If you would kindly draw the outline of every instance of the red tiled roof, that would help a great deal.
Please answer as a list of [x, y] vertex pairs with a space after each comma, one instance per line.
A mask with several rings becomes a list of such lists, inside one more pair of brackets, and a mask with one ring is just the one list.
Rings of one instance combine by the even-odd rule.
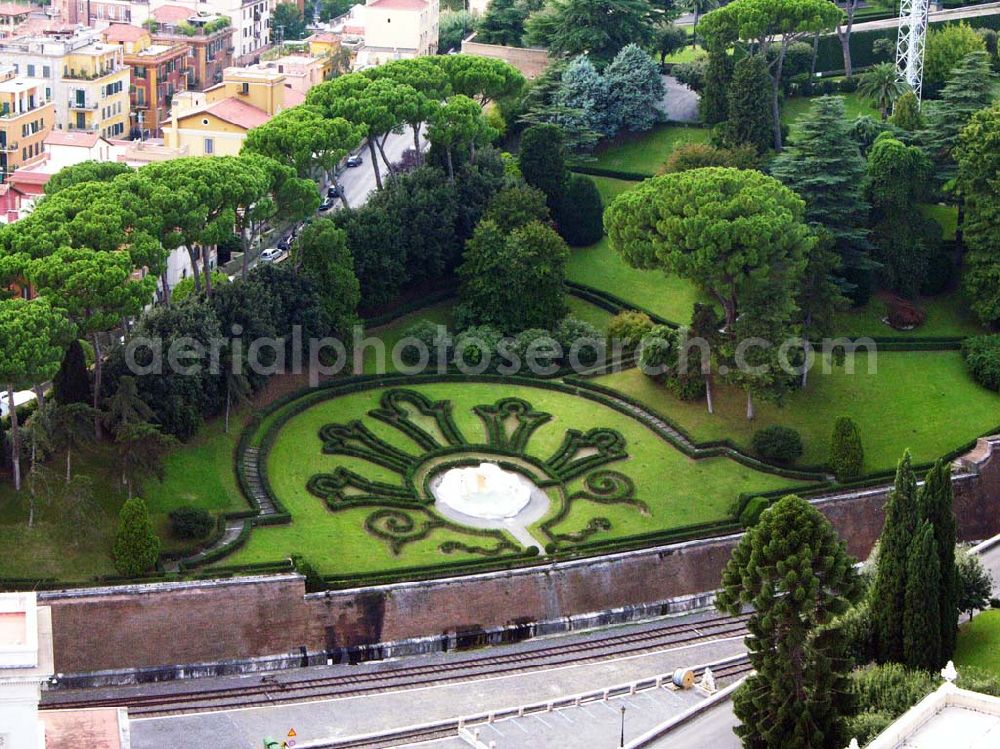
[[422, 10], [426, 8], [427, 4], [426, 0], [376, 0], [367, 6], [372, 7], [389, 10]]
[[345, 25], [343, 28], [343, 33], [353, 35], [364, 35], [365, 28], [361, 25]]
[[96, 132], [70, 131], [52, 130], [46, 137], [43, 142], [47, 145], [77, 146], [91, 148], [96, 145], [100, 137]]
[[148, 33], [142, 28], [137, 26], [126, 24], [113, 24], [103, 32], [105, 39], [110, 42], [134, 42], [138, 40]]
[[325, 32], [317, 33], [310, 36], [305, 40], [308, 42], [320, 42], [331, 43], [339, 41], [339, 37], [333, 33]]
[[173, 5], [163, 5], [152, 11], [152, 15], [157, 22], [162, 23], [175, 24], [185, 21], [196, 13], [192, 10], [183, 6]]
[[44, 186], [52, 177], [52, 173], [23, 169], [18, 169], [8, 175], [7, 180], [14, 188], [27, 195], [38, 195], [44, 192]]
[[32, 8], [29, 6], [12, 3], [0, 3], [0, 16], [12, 16], [25, 15], [32, 12]]
[[229, 97], [213, 104], [200, 111], [211, 114], [226, 122], [248, 130], [263, 124], [269, 120], [270, 116], [263, 110], [239, 100], [234, 97]]

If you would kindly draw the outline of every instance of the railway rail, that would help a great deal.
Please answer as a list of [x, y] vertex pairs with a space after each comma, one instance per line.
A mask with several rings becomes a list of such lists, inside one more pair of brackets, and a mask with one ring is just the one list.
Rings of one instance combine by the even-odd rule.
[[744, 633], [747, 615], [735, 616], [712, 616], [695, 622], [669, 623], [630, 633], [595, 633], [591, 639], [560, 643], [556, 641], [542, 645], [503, 653], [467, 652], [443, 662], [431, 663], [407, 662], [358, 673], [298, 678], [283, 678], [270, 674], [246, 684], [222, 686], [199, 685], [196, 680], [190, 683], [191, 689], [153, 694], [103, 694], [95, 697], [84, 690], [46, 692], [42, 707], [56, 709], [125, 706], [133, 718], [251, 707], [274, 704], [356, 696], [378, 692], [435, 685], [455, 680], [500, 676], [545, 667], [574, 665], [738, 636]]

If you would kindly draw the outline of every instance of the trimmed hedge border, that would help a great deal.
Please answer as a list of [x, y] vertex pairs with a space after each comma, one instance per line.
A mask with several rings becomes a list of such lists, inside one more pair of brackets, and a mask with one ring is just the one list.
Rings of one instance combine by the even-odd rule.
[[[661, 418], [637, 402], [629, 403], [629, 399], [612, 390], [605, 394], [600, 386], [569, 379], [565, 382], [516, 376], [442, 374], [419, 376], [397, 375], [361, 375], [323, 384], [308, 392], [288, 393], [259, 415], [258, 426], [266, 421], [268, 433], [260, 441], [262, 448], [258, 458], [265, 462], [276, 435], [291, 418], [324, 401], [356, 392], [398, 386], [455, 382], [481, 382], [547, 389], [593, 400], [637, 421], [687, 456], [695, 458], [726, 456], [756, 470], [788, 478], [794, 478], [813, 483], [781, 489], [782, 495], [832, 487], [826, 474], [773, 466], [741, 453], [734, 446], [723, 444], [696, 445], [694, 451], [677, 442], [675, 437], [631, 412], [624, 404], [632, 405], [652, 417]], [[540, 564], [608, 552], [633, 550], [651, 545], [735, 532], [740, 528], [731, 518], [714, 522], [653, 531], [627, 537], [575, 544], [570, 548], [560, 548], [545, 560], [524, 553], [498, 559], [468, 560], [354, 575], [326, 576], [323, 581], [332, 588], [377, 584], [407, 579], [420, 579], [521, 566], [527, 562]], [[249, 435], [241, 444], [250, 445], [260, 435]]]

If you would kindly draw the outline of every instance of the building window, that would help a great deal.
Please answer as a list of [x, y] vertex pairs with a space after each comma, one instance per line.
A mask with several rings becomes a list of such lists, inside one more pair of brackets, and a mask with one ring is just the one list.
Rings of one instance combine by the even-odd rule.
[[35, 65], [31, 64], [27, 64], [27, 74], [30, 78], [35, 76]]
[[43, 65], [43, 77], [47, 78], [51, 77], [51, 70], [50, 66], [45, 65], [44, 67]]
[[214, 140], [211, 138], [204, 138], [204, 151], [205, 155], [212, 155], [214, 152]]

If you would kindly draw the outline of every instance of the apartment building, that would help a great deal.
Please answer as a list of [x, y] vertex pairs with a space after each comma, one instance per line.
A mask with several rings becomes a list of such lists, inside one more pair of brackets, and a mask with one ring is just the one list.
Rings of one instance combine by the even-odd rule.
[[127, 135], [129, 127], [129, 68], [123, 61], [124, 54], [120, 45], [102, 42], [98, 31], [73, 29], [47, 32], [39, 35], [0, 40], [0, 57], [20, 75], [41, 80], [45, 99], [54, 103], [55, 129], [95, 132], [109, 139]]
[[27, 22], [32, 12], [32, 7], [29, 5], [23, 5], [12, 3], [0, 3], [0, 38], [7, 38], [12, 36], [16, 33], [17, 29]]
[[18, 75], [12, 66], [0, 66], [0, 180], [6, 181], [9, 174], [15, 170], [40, 158], [43, 152], [43, 141], [52, 128], [54, 119], [54, 106], [45, 96], [46, 85], [40, 80]]
[[229, 18], [218, 14], [192, 14], [189, 9], [175, 5], [163, 5], [153, 11], [152, 16], [157, 24], [152, 34], [153, 42], [163, 44], [187, 44], [190, 48], [190, 84], [188, 88], [192, 90], [202, 90], [221, 82], [224, 70], [233, 65], [234, 42], [235, 31]]
[[149, 32], [141, 27], [123, 24], [115, 24], [102, 31], [103, 39], [110, 44], [118, 44], [124, 52], [123, 62], [129, 66], [131, 75], [130, 104], [131, 109], [129, 135], [132, 139], [159, 135], [161, 122], [168, 116], [171, 101], [175, 93], [187, 90], [193, 81], [191, 73], [192, 48], [184, 43], [154, 43]]
[[[163, 124], [164, 146], [191, 156], [238, 155], [249, 130], [262, 124], [280, 111], [302, 101], [285, 84], [285, 75], [273, 70], [252, 68], [230, 68], [225, 71], [222, 83], [203, 92], [190, 91], [175, 96], [169, 122]], [[291, 94], [286, 101], [286, 93]]]
[[439, 0], [369, 0], [361, 10], [364, 29], [364, 47], [358, 52], [358, 61], [360, 65], [375, 66], [393, 60], [436, 54], [438, 44]]

